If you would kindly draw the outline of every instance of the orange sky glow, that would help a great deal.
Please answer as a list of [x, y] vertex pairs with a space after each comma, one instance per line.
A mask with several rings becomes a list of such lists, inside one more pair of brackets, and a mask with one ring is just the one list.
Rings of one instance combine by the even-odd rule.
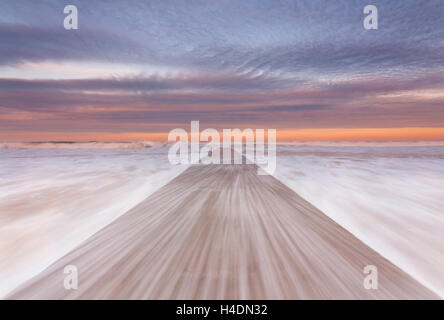
[[[330, 128], [324, 129], [315, 129], [277, 130], [277, 139], [279, 142], [302, 141], [403, 141], [444, 141], [444, 128]], [[137, 140], [166, 141], [168, 137], [168, 132], [155, 133], [143, 132], [122, 132], [118, 133], [104, 132], [0, 132], [0, 140], [5, 141], [133, 141]]]

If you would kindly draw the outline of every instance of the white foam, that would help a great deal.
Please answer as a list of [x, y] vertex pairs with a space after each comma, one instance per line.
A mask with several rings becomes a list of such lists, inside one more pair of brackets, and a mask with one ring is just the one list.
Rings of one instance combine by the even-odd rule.
[[167, 147], [145, 149], [117, 150], [95, 149], [91, 150], [43, 149], [0, 149], [0, 228], [0, 297], [4, 296], [23, 282], [37, 274], [99, 230], [113, 221], [184, 170], [186, 166], [170, 166], [167, 157]]
[[42, 142], [0, 142], [0, 149], [75, 149], [73, 150], [82, 149], [117, 149], [140, 148], [147, 148], [155, 146], [161, 146], [163, 143], [148, 141], [141, 141], [119, 142], [98, 142], [94, 141], [88, 142], [66, 142], [60, 141], [58, 142], [44, 141]]
[[278, 148], [277, 168], [275, 176], [330, 217], [383, 256], [444, 298], [444, 151], [443, 147], [411, 148], [400, 147], [394, 148], [322, 148], [318, 146], [316, 149], [303, 147], [284, 147]]
[[305, 146], [332, 147], [435, 147], [444, 146], [444, 141], [294, 141], [292, 142], [277, 142], [278, 145], [298, 147]]
[[[117, 218], [184, 170], [185, 166], [172, 167], [167, 160], [168, 146], [145, 148], [80, 148], [74, 148], [0, 148], [0, 274], [0, 297], [5, 295], [23, 282], [37, 274], [99, 230]], [[444, 298], [444, 192], [444, 148], [423, 146], [359, 146], [338, 145], [332, 146], [278, 146], [276, 177], [382, 255]]]

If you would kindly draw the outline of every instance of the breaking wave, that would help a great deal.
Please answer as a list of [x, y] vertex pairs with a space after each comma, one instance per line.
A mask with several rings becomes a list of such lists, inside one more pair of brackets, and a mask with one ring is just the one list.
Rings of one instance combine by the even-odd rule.
[[150, 141], [143, 141], [121, 142], [99, 142], [95, 141], [85, 142], [57, 141], [44, 141], [42, 142], [0, 142], [0, 149], [76, 149], [118, 149], [141, 148], [148, 148], [158, 146], [162, 146], [162, 143]]

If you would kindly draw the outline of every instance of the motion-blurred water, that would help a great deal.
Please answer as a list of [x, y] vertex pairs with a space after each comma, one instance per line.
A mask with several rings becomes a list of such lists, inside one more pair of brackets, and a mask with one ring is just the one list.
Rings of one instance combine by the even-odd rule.
[[167, 158], [168, 147], [117, 149], [108, 145], [86, 150], [82, 143], [79, 148], [69, 144], [69, 149], [57, 147], [46, 149], [39, 145], [31, 148], [0, 148], [0, 297], [5, 295], [21, 283], [37, 274], [56, 260], [73, 249], [80, 243], [133, 207], [184, 170], [185, 166], [171, 166]]
[[277, 167], [275, 176], [369, 246], [429, 288], [444, 297], [444, 146], [396, 146], [384, 147], [366, 146], [344, 147], [339, 145], [334, 147], [324, 146], [288, 146], [279, 148]]
[[[20, 284], [38, 273], [99, 230], [120, 216], [183, 171], [186, 166], [172, 166], [168, 161], [168, 146], [147, 144], [64, 144], [45, 144], [5, 144], [0, 147], [0, 297], [5, 295]], [[444, 298], [444, 146], [352, 145], [339, 144], [318, 146], [317, 145], [278, 145], [276, 177], [379, 253]]]

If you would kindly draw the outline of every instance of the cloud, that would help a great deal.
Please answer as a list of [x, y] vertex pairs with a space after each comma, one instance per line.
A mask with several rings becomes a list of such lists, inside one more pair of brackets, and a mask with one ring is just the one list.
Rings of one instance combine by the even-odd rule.
[[290, 73], [302, 76], [308, 73], [320, 74], [327, 72], [331, 74], [389, 72], [401, 69], [421, 68], [434, 69], [443, 67], [444, 44], [442, 40], [444, 26], [441, 22], [441, 14], [444, 10], [444, 3], [439, 0], [420, 2], [413, 0], [398, 2], [387, 0], [374, 1], [380, 12], [380, 28], [376, 31], [366, 31], [362, 26], [364, 15], [362, 10], [368, 3], [362, 0], [350, 1], [345, 0], [328, 2], [319, 0], [303, 1], [290, 1], [277, 4], [273, 1], [221, 1], [217, 3], [198, 2], [194, 3], [184, 2], [174, 3], [166, 2], [128, 1], [124, 3], [97, 0], [93, 2], [72, 1], [79, 7], [80, 29], [68, 32], [62, 28], [63, 14], [63, 4], [58, 1], [37, 2], [24, 0], [19, 2], [3, 2], [0, 7], [4, 20], [0, 25], [0, 65], [28, 61], [55, 60], [111, 61], [122, 63], [146, 63], [193, 68], [223, 69], [228, 68], [245, 71], [258, 71], [270, 73]]
[[0, 79], [0, 105], [5, 113], [11, 113], [10, 119], [17, 121], [1, 122], [5, 127], [20, 126], [27, 121], [34, 121], [35, 126], [42, 118], [57, 124], [66, 120], [71, 127], [74, 121], [89, 124], [127, 127], [133, 124], [162, 126], [169, 131], [171, 124], [178, 125], [194, 120], [200, 120], [215, 126], [241, 125], [246, 126], [298, 128], [326, 127], [435, 126], [444, 126], [444, 94], [441, 89], [444, 83], [444, 74], [430, 73], [405, 79], [401, 77], [391, 77], [343, 81], [332, 84], [321, 82], [295, 88], [290, 86], [281, 88], [279, 80], [270, 87], [266, 78], [260, 77], [253, 80], [248, 77], [244, 79], [225, 75], [220, 77], [214, 75], [193, 77], [163, 78], [60, 80], [36, 80]]
[[332, 107], [327, 105], [309, 104], [305, 104], [301, 105], [286, 105], [270, 106], [254, 109], [257, 111], [264, 111], [283, 112], [294, 112], [307, 111], [324, 110], [329, 108]]
[[128, 39], [116, 37], [106, 32], [84, 31], [79, 28], [78, 33], [69, 32], [61, 28], [55, 28], [47, 29], [36, 26], [30, 26], [22, 24], [10, 24], [0, 23], [0, 64], [7, 65], [19, 64], [28, 61], [36, 62], [52, 60], [59, 61], [121, 61], [129, 61], [137, 59], [137, 52], [141, 50], [140, 45]]
[[201, 90], [226, 91], [267, 90], [287, 87], [284, 82], [274, 77], [262, 75], [257, 75], [245, 73], [241, 74], [229, 73], [223, 73], [177, 75], [171, 76], [153, 76], [145, 77], [141, 76], [128, 78], [115, 77], [111, 78], [95, 79], [53, 80], [42, 79], [38, 80], [8, 79], [0, 79], [0, 91], [28, 90], [37, 90], [58, 91], [62, 90], [77, 91], [112, 91], [119, 90], [124, 91], [157, 92], [169, 90]]
[[[39, 1], [22, 0], [0, 2], [0, 70], [12, 69], [15, 79], [0, 78], [0, 107], [2, 111], [1, 125], [10, 128], [99, 128], [129, 128], [133, 126], [166, 127], [196, 119], [217, 125], [242, 124], [291, 128], [304, 127], [415, 126], [444, 126], [443, 106], [444, 100], [441, 94], [418, 94], [422, 91], [433, 90], [439, 93], [444, 86], [444, 26], [441, 16], [444, 8], [443, 0], [415, 1], [374, 0], [380, 15], [379, 30], [367, 31], [362, 27], [364, 0], [311, 1], [236, 1], [224, 0], [212, 3], [207, 1], [183, 2], [129, 0], [125, 1], [70, 1], [79, 7], [79, 30], [63, 30], [63, 2], [53, 0]], [[45, 70], [45, 66], [58, 65], [82, 67], [86, 70], [95, 65], [107, 66], [93, 72], [95, 78], [81, 79], [63, 79], [64, 73], [56, 68]], [[19, 73], [33, 62], [38, 79], [25, 79]], [[113, 77], [109, 77], [113, 65], [120, 66]], [[126, 70], [136, 70], [130, 76]], [[147, 65], [152, 71], [145, 73]]]

